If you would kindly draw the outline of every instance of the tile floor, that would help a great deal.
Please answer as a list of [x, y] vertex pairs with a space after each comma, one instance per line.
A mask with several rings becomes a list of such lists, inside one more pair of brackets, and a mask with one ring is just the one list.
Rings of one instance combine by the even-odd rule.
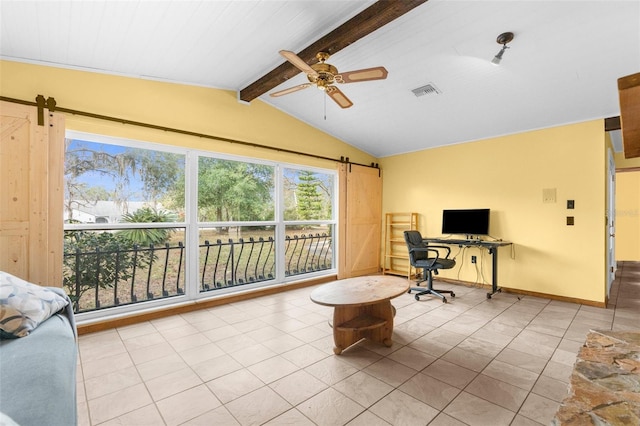
[[393, 346], [389, 348], [364, 341], [337, 356], [333, 354], [332, 332], [327, 323], [333, 309], [314, 304], [308, 299], [312, 287], [83, 336], [79, 340], [78, 403], [79, 425], [388, 425], [548, 425], [568, 389], [568, 382], [575, 356], [589, 329], [637, 329], [640, 318], [640, 263], [622, 263], [612, 290], [610, 307], [606, 309], [503, 293], [486, 300], [486, 290], [445, 284], [436, 287], [455, 288], [456, 298], [446, 305], [428, 296], [417, 303], [410, 294], [392, 300], [397, 309]]

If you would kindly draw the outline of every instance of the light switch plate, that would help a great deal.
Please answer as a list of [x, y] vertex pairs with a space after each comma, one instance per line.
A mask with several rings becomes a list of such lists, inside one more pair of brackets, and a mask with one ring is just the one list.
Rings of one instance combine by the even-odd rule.
[[557, 191], [556, 188], [544, 188], [543, 191], [543, 203], [556, 203], [557, 196], [556, 195]]

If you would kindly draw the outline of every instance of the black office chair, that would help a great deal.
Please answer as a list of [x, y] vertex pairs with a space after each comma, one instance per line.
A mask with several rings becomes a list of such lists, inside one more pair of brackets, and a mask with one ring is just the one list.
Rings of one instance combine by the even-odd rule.
[[[446, 246], [429, 245], [425, 243], [419, 231], [411, 230], [409, 231], [404, 231], [404, 236], [409, 252], [409, 258], [411, 266], [423, 269], [423, 279], [417, 283], [419, 286], [421, 282], [427, 281], [427, 287], [416, 287], [408, 289], [410, 294], [413, 291], [419, 291], [415, 296], [415, 300], [420, 300], [419, 296], [427, 294], [431, 294], [441, 298], [443, 303], [447, 303], [447, 298], [441, 293], [450, 293], [451, 297], [455, 297], [455, 292], [448, 290], [441, 290], [433, 289], [433, 274], [437, 275], [439, 269], [452, 269], [456, 264], [455, 260], [448, 258], [450, 254], [450, 248]], [[440, 250], [444, 250], [447, 254], [442, 258]]]

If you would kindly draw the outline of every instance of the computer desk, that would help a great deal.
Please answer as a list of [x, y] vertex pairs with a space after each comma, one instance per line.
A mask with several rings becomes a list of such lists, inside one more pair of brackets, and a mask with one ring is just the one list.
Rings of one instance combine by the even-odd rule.
[[424, 240], [427, 244], [431, 243], [449, 245], [456, 245], [462, 247], [478, 247], [487, 248], [492, 257], [492, 291], [487, 294], [487, 299], [491, 299], [492, 295], [501, 291], [497, 283], [498, 261], [497, 250], [499, 247], [512, 245], [512, 242], [499, 240], [492, 241], [473, 239], [461, 239], [439, 238], [425, 238]]

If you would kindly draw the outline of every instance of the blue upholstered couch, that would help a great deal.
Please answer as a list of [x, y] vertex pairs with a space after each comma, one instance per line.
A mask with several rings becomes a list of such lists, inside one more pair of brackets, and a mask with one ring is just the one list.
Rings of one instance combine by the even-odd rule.
[[[63, 312], [54, 315], [43, 322], [26, 337], [0, 340], [0, 412], [21, 426], [74, 426], [77, 422], [76, 389], [77, 337], [71, 302]], [[66, 298], [68, 298], [60, 288], [46, 287]]]

